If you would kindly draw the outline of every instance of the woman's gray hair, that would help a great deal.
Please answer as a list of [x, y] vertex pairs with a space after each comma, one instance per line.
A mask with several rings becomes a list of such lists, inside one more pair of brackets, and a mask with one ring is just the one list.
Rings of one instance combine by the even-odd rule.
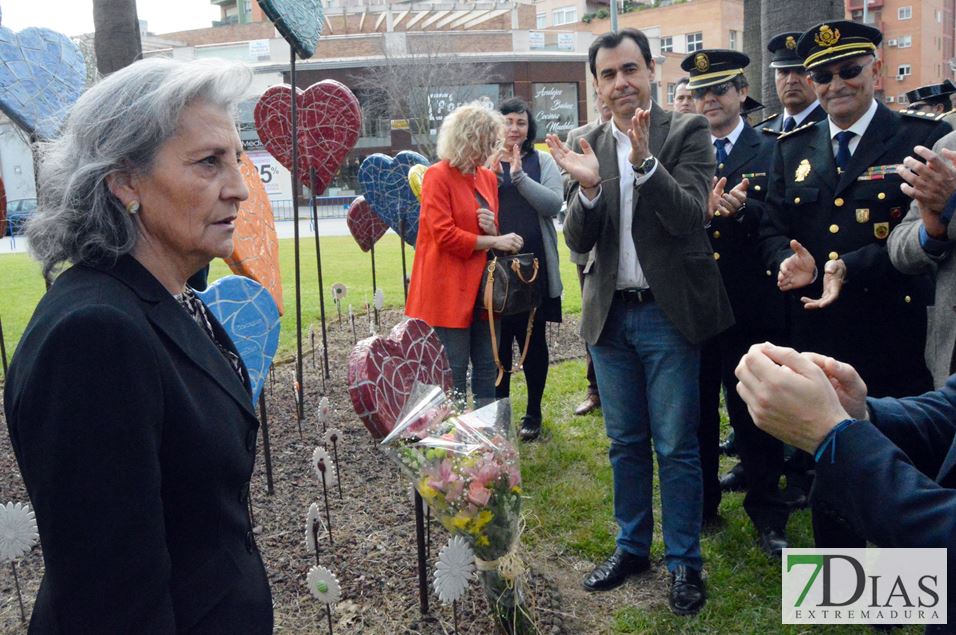
[[222, 107], [235, 116], [239, 102], [246, 97], [252, 78], [252, 71], [242, 64], [210, 59], [185, 62], [162, 58], [151, 58], [138, 61], [110, 75], [93, 86], [75, 103], [58, 137], [39, 147], [38, 208], [26, 226], [31, 253], [42, 264], [43, 274], [49, 279], [61, 263], [91, 263], [116, 258], [131, 251], [137, 240], [137, 224], [107, 187], [107, 176], [116, 173], [148, 173], [161, 146], [177, 132], [183, 110], [194, 102], [201, 101]]

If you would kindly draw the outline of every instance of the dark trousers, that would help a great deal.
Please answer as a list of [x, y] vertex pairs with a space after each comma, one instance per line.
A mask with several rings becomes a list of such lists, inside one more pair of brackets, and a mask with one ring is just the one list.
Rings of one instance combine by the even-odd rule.
[[[589, 348], [585, 346], [587, 369], [586, 373], [588, 382], [588, 395], [597, 395], [598, 393], [597, 380]], [[584, 277], [584, 265], [577, 264], [577, 269], [580, 287], [583, 295]]]
[[[549, 367], [549, 354], [546, 335], [546, 323], [543, 318], [535, 317], [532, 333], [523, 367], [527, 385], [528, 397], [526, 415], [541, 418], [541, 404]], [[505, 316], [500, 319], [501, 332], [499, 350], [499, 358], [506, 371], [500, 384], [496, 387], [495, 396], [500, 399], [510, 396], [510, 379], [513, 360], [513, 341], [517, 341], [519, 350], [523, 352], [527, 332], [529, 312], [515, 315]]]
[[735, 433], [735, 442], [745, 475], [747, 490], [744, 500], [744, 508], [758, 530], [774, 529], [783, 532], [790, 512], [780, 494], [779, 483], [783, 462], [783, 444], [755, 426], [744, 403], [736, 391], [737, 380], [734, 371], [740, 359], [753, 343], [764, 339], [746, 333], [736, 325], [705, 342], [702, 350], [700, 381], [701, 423], [698, 434], [704, 485], [704, 516], [716, 513], [721, 497], [718, 474], [719, 464], [719, 397], [723, 385], [728, 414]]

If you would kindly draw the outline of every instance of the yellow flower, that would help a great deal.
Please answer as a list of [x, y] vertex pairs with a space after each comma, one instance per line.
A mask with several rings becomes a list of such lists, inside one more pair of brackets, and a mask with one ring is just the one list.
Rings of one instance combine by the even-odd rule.
[[471, 517], [467, 515], [464, 511], [459, 511], [451, 520], [452, 526], [459, 530], [464, 530], [472, 519]]
[[473, 521], [471, 526], [471, 530], [474, 534], [478, 532], [494, 518], [493, 513], [488, 510], [482, 510]]
[[516, 485], [511, 488], [512, 493], [519, 495], [522, 493], [521, 487]]
[[485, 547], [490, 545], [490, 541], [486, 535], [482, 535], [476, 539], [476, 545], [480, 547]]
[[437, 490], [427, 484], [427, 478], [423, 478], [419, 483], [418, 490], [423, 499], [428, 502], [433, 501], [439, 494]]

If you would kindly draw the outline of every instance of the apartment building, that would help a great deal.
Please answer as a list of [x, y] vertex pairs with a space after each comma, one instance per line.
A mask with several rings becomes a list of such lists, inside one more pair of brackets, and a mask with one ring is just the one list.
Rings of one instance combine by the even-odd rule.
[[884, 35], [880, 53], [883, 62], [882, 77], [877, 87], [878, 95], [891, 107], [898, 109], [906, 108], [907, 104], [905, 93], [921, 86], [954, 79], [954, 15], [956, 0], [846, 0], [847, 16], [856, 21], [864, 21], [863, 2], [867, 1], [866, 22], [880, 29]]

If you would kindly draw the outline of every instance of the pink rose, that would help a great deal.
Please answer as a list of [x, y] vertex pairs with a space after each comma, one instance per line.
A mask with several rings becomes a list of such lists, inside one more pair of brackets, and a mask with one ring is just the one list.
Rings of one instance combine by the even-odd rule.
[[468, 494], [468, 501], [479, 507], [486, 507], [491, 495], [491, 491], [487, 489], [481, 484], [476, 482], [472, 482], [469, 487]]

